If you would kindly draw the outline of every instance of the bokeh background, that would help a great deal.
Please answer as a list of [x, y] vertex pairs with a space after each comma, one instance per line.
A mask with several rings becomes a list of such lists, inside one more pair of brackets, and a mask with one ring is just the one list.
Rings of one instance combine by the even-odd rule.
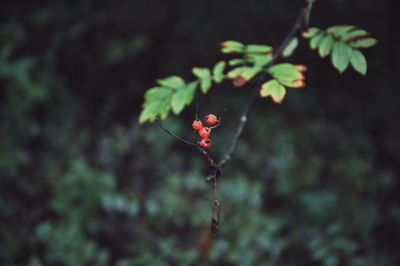
[[[366, 78], [349, 69], [342, 76], [332, 67], [329, 59], [320, 59], [304, 39], [289, 62], [306, 64], [309, 69], [304, 90], [290, 90], [284, 102], [278, 106], [268, 99], [257, 100], [243, 137], [232, 160], [225, 170], [220, 186], [220, 195], [224, 210], [218, 236], [212, 240], [208, 235], [213, 190], [203, 181], [208, 169], [199, 154], [191, 148], [174, 140], [155, 124], [138, 125], [138, 119], [145, 90], [153, 86], [156, 79], [177, 74], [190, 81], [192, 66], [211, 66], [223, 57], [219, 52], [218, 42], [229, 39], [250, 43], [278, 45], [292, 25], [303, 2], [285, 0], [211, 1], [159, 0], [133, 1], [71, 0], [17, 1], [3, 0], [0, 11], [0, 265], [153, 265], [340, 265], [371, 266], [400, 265], [400, 244], [399, 167], [400, 163], [399, 48], [397, 41], [400, 9], [398, 0], [321, 0], [316, 4], [311, 17], [311, 24], [322, 28], [339, 24], [354, 24], [370, 31], [380, 42], [376, 47], [364, 50], [369, 64]], [[219, 159], [227, 147], [240, 113], [250, 92], [249, 88], [234, 88], [227, 82], [212, 88], [208, 95], [196, 95], [200, 114], [211, 112], [224, 116], [224, 123], [213, 135], [212, 155]], [[177, 117], [170, 115], [164, 125], [181, 137], [192, 138], [191, 122], [195, 111], [194, 104]]]

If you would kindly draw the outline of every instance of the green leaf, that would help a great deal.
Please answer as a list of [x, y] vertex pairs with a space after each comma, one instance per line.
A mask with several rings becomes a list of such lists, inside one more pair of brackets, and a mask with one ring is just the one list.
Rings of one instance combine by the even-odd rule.
[[172, 111], [176, 114], [179, 114], [183, 109], [185, 104], [184, 103], [182, 93], [183, 95], [183, 90], [180, 90], [176, 92], [172, 98], [172, 102], [171, 103], [172, 107]]
[[304, 80], [300, 79], [297, 79], [293, 80], [279, 80], [279, 82], [283, 85], [287, 87], [296, 88], [301, 88], [305, 86]]
[[165, 98], [169, 96], [173, 93], [173, 90], [169, 88], [163, 87], [155, 87], [148, 89], [145, 94], [145, 97], [146, 101], [152, 101]]
[[244, 64], [245, 62], [245, 60], [243, 59], [235, 58], [237, 59], [233, 59], [229, 61], [229, 65], [232, 66], [238, 65], [240, 64]]
[[192, 69], [192, 73], [197, 77], [200, 79], [212, 78], [211, 77], [211, 73], [210, 69], [206, 68], [193, 67]]
[[288, 63], [279, 63], [281, 64], [277, 64], [269, 68], [268, 67], [268, 72], [272, 75], [282, 76], [286, 75], [286, 72], [302, 72], [306, 70], [306, 67], [302, 65], [295, 65]]
[[[145, 93], [145, 101], [143, 105], [143, 109], [140, 115], [139, 119], [139, 123], [143, 123], [147, 121], [151, 122], [155, 120], [159, 114], [163, 119], [167, 116], [169, 111], [171, 107], [171, 100], [173, 95], [176, 90], [179, 91], [184, 87], [177, 89], [171, 89], [171, 87], [154, 87], [150, 89]], [[171, 79], [168, 79], [166, 84], [171, 81]]]
[[260, 67], [249, 67], [245, 69], [241, 74], [246, 81], [249, 81], [251, 79], [262, 70], [261, 69]]
[[311, 38], [310, 43], [310, 48], [314, 50], [319, 46], [322, 40], [325, 36], [325, 33], [323, 32], [321, 32], [319, 33], [313, 37]]
[[210, 76], [209, 78], [201, 79], [200, 82], [200, 86], [202, 93], [207, 93], [209, 89], [210, 89], [212, 84], [212, 80]]
[[289, 43], [284, 50], [282, 54], [283, 57], [286, 58], [292, 55], [292, 54], [297, 47], [298, 45], [298, 38], [296, 37], [294, 37]]
[[327, 32], [335, 35], [336, 36], [340, 36], [351, 30], [352, 30], [356, 27], [353, 25], [335, 25], [337, 26], [332, 26], [328, 28], [327, 27]]
[[350, 62], [354, 69], [358, 72], [363, 75], [366, 75], [367, 69], [367, 63], [365, 57], [359, 50], [353, 49], [351, 59], [350, 57]]
[[171, 108], [171, 98], [169, 98], [162, 101], [160, 101], [158, 107], [158, 115], [160, 115], [161, 119], [165, 119], [167, 117], [168, 113]]
[[302, 37], [307, 38], [311, 38], [315, 36], [316, 34], [320, 33], [321, 30], [318, 28], [315, 27], [311, 27], [306, 30], [307, 31], [302, 32]]
[[377, 44], [378, 41], [376, 39], [372, 38], [365, 38], [361, 39], [358, 40], [354, 41], [353, 41], [349, 43], [353, 48], [368, 48], [373, 46]]
[[326, 35], [321, 42], [320, 46], [319, 47], [319, 54], [321, 58], [328, 56], [331, 51], [333, 47], [335, 41], [331, 35]]
[[237, 67], [231, 70], [227, 73], [227, 77], [232, 79], [240, 75], [247, 67], [245, 66], [239, 66], [241, 67]]
[[343, 42], [339, 41], [340, 42], [335, 42], [333, 49], [332, 56], [331, 54], [332, 64], [333, 64], [335, 68], [339, 70], [339, 72], [343, 73], [346, 68], [348, 67], [351, 55], [352, 55], [352, 50], [350, 46]]
[[252, 67], [244, 66], [242, 67], [238, 67], [228, 72], [227, 77], [231, 79], [234, 79], [233, 84], [236, 88], [242, 86], [251, 79], [258, 73], [263, 69], [259, 67]]
[[246, 46], [245, 51], [247, 53], [267, 53], [272, 51], [274, 49], [270, 46], [264, 45], [252, 44], [250, 44]]
[[264, 83], [261, 88], [260, 91], [260, 96], [262, 97], [266, 97], [271, 96], [274, 102], [279, 103], [281, 103], [284, 98], [286, 91], [285, 87], [279, 83], [279, 82], [274, 79]]
[[214, 66], [213, 71], [213, 78], [216, 83], [220, 83], [222, 82], [224, 78], [224, 74], [223, 72], [225, 68], [226, 64], [225, 61], [220, 61]]
[[187, 87], [181, 89], [176, 91], [172, 97], [171, 103], [173, 112], [176, 114], [178, 114], [183, 110], [184, 106], [189, 104], [191, 103], [197, 86], [197, 82], [190, 82]]
[[177, 89], [185, 86], [185, 82], [184, 81], [181, 77], [177, 76], [171, 76], [166, 78], [157, 80], [158, 83], [163, 86], [166, 87]]
[[227, 74], [228, 78], [236, 78], [237, 76], [241, 76], [247, 81], [251, 79], [253, 77], [259, 72], [261, 71], [261, 68], [257, 67], [249, 67], [246, 66], [242, 67], [238, 67], [232, 70]]
[[194, 95], [197, 87], [197, 82], [193, 82], [189, 83], [186, 91], [185, 102], [186, 105], [189, 105], [193, 100]]
[[346, 41], [346, 42], [352, 39], [363, 37], [365, 37], [369, 35], [370, 34], [366, 31], [361, 29], [358, 29], [353, 31], [345, 33], [342, 37], [342, 40]]
[[246, 54], [246, 59], [249, 63], [253, 63], [256, 67], [262, 67], [272, 61], [273, 57], [272, 55], [268, 54], [269, 55], [263, 54], [258, 54], [255, 53], [251, 54]]
[[275, 72], [268, 71], [274, 78], [279, 80], [280, 81], [284, 82], [285, 81], [300, 80], [304, 80], [304, 76], [301, 72], [290, 69], [284, 69], [286, 70], [278, 71], [273, 71]]
[[239, 53], [243, 52], [245, 46], [242, 43], [235, 41], [228, 40], [221, 43], [220, 46], [222, 47], [221, 50], [222, 53]]
[[305, 77], [303, 73], [301, 73], [307, 70], [307, 68], [303, 65], [295, 65], [288, 63], [282, 63], [273, 66], [268, 69], [268, 72], [278, 81], [282, 84], [288, 87], [297, 88], [304, 87], [304, 81]]
[[210, 88], [212, 84], [212, 78], [210, 69], [206, 68], [202, 68], [194, 67], [192, 70], [193, 74], [199, 78], [200, 80], [200, 86], [202, 93], [207, 93]]
[[143, 123], [147, 121], [153, 122], [159, 114], [163, 120], [167, 116], [171, 106], [171, 97], [162, 100], [158, 100], [150, 102], [146, 105], [144, 105], [144, 107], [139, 117], [139, 123]]

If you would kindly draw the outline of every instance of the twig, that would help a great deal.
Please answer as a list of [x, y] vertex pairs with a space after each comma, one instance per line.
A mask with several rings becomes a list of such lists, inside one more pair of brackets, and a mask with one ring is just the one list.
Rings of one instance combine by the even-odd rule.
[[186, 140], [174, 134], [163, 126], [161, 122], [157, 116], [157, 120], [159, 121], [159, 125], [161, 129], [162, 129], [167, 133], [173, 137], [186, 144], [193, 146], [197, 146], [196, 143], [193, 143]]

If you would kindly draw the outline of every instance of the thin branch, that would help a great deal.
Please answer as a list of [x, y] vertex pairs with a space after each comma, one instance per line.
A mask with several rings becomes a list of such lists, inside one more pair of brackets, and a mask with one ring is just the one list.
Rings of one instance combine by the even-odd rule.
[[[222, 160], [217, 164], [221, 168], [230, 160], [236, 148], [238, 141], [242, 134], [248, 119], [249, 114], [253, 106], [260, 87], [265, 81], [267, 77], [267, 73], [263, 71], [258, 77], [256, 81], [251, 95], [241, 115], [240, 120], [230, 145]], [[289, 44], [292, 39], [297, 35], [300, 30], [304, 29], [307, 25], [312, 6], [312, 2], [309, 2], [307, 6], [301, 10], [293, 26], [279, 47], [277, 48], [275, 53], [271, 62], [264, 67], [267, 69], [275, 64], [275, 63], [282, 54], [285, 49]]]
[[203, 156], [206, 160], [208, 164], [212, 169], [209, 175], [206, 179], [207, 182], [212, 180], [217, 177], [221, 175], [221, 169], [220, 167], [209, 154], [207, 151], [200, 147], [201, 146], [196, 145], [196, 146], [198, 150]]
[[157, 120], [159, 120], [159, 124], [160, 128], [164, 130], [167, 133], [176, 139], [177, 139], [182, 142], [189, 145], [193, 146], [197, 146], [196, 143], [193, 143], [186, 140], [174, 134], [163, 126], [161, 122], [157, 116]]

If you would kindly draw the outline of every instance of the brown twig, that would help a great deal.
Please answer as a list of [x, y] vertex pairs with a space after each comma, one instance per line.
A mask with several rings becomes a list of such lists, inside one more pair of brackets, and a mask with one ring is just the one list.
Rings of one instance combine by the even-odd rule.
[[186, 140], [176, 135], [164, 127], [161, 122], [158, 116], [157, 119], [159, 123], [160, 128], [173, 137], [186, 144], [193, 146], [197, 146], [196, 143], [193, 143]]

